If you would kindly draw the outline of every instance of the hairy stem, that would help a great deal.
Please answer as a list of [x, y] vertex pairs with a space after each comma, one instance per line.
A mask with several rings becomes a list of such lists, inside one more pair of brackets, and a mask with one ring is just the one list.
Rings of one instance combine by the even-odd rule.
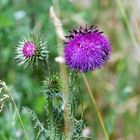
[[[65, 134], [67, 138], [67, 140], [70, 140], [71, 129], [71, 125], [69, 117], [67, 107], [68, 99], [68, 95], [67, 91], [68, 93], [67, 84], [67, 74], [66, 69], [64, 64], [59, 63], [60, 75], [62, 82], [62, 87], [63, 99], [65, 107], [64, 108], [64, 120], [65, 130]], [[59, 46], [59, 44], [63, 44], [63, 42], [65, 39], [64, 32], [62, 28], [62, 25], [60, 20], [57, 16], [54, 10], [53, 6], [51, 6], [50, 9], [50, 16], [55, 27], [57, 36], [57, 46]], [[63, 47], [57, 47], [58, 51], [58, 55], [62, 57], [63, 57]]]
[[49, 97], [48, 100], [48, 107], [50, 120], [51, 129], [53, 129], [51, 132], [53, 133], [51, 134], [50, 139], [53, 139], [51, 140], [55, 139], [55, 131], [54, 133], [55, 129], [54, 131], [55, 126], [54, 122], [53, 111], [52, 100], [53, 99]]

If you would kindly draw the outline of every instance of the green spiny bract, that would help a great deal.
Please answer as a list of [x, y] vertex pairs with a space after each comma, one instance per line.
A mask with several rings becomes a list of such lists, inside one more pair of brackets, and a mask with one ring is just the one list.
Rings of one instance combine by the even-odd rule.
[[55, 96], [55, 95], [53, 95], [55, 92], [56, 95], [57, 96], [58, 94], [58, 96], [61, 94], [59, 94], [61, 90], [61, 80], [59, 75], [57, 74], [52, 74], [54, 75], [49, 75], [48, 78], [47, 76], [43, 82], [43, 90], [44, 90], [46, 94], [50, 94], [50, 95]]

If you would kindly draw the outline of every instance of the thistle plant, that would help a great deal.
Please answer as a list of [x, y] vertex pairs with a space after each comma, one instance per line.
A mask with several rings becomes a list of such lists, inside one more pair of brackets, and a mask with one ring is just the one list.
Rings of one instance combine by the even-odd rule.
[[[91, 25], [93, 26], [83, 28], [82, 25], [79, 29], [75, 29], [71, 31], [70, 30], [70, 35], [66, 36], [67, 38], [67, 40], [65, 42], [64, 54], [66, 63], [69, 69], [71, 69], [75, 71], [75, 72], [82, 73], [82, 74], [83, 77], [89, 93], [91, 97], [93, 103], [97, 112], [99, 120], [104, 132], [106, 139], [107, 140], [109, 140], [109, 137], [106, 129], [100, 112], [95, 99], [93, 95], [87, 80], [84, 74], [83, 73], [93, 71], [101, 68], [107, 63], [111, 56], [112, 48], [111, 42], [110, 42], [109, 38], [102, 34], [104, 33], [98, 29], [96, 28], [98, 27]], [[79, 138], [78, 136], [77, 140]]]
[[[81, 73], [92, 71], [100, 68], [106, 64], [109, 59], [111, 55], [111, 44], [108, 37], [104, 36], [103, 33], [93, 26], [89, 27], [86, 26], [85, 28], [80, 27], [80, 29], [75, 29], [70, 31], [70, 35], [66, 36], [68, 38], [65, 42], [64, 55], [66, 64], [69, 68], [68, 73], [68, 84], [67, 82], [68, 88], [67, 103], [65, 103], [64, 98], [62, 92], [62, 82], [60, 77], [58, 73], [53, 73], [55, 72], [50, 71], [48, 57], [50, 53], [48, 53], [48, 46], [41, 36], [37, 36], [31, 33], [30, 36], [23, 40], [19, 43], [16, 49], [17, 56], [15, 57], [19, 65], [23, 65], [26, 67], [36, 68], [37, 67], [44, 69], [44, 74], [43, 72], [44, 79], [42, 79], [42, 93], [44, 94], [46, 101], [45, 111], [46, 113], [46, 122], [42, 125], [37, 116], [31, 109], [25, 109], [30, 113], [32, 117], [33, 122], [38, 132], [35, 139], [44, 140], [65, 140], [70, 139], [75, 140], [79, 140], [83, 139], [82, 132], [85, 126], [85, 122], [83, 118], [83, 113], [81, 108], [80, 112], [82, 112], [78, 118], [78, 106], [81, 104], [79, 92], [79, 88], [78, 86], [80, 81]], [[68, 113], [68, 120], [71, 126], [71, 130], [69, 132], [69, 138], [65, 133], [64, 111], [65, 107]]]

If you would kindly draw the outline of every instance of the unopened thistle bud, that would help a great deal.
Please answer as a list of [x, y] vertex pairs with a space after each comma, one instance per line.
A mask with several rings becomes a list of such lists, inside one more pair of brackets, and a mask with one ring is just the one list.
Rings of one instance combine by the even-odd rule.
[[43, 82], [43, 89], [45, 90], [46, 94], [50, 95], [54, 95], [54, 92], [56, 94], [60, 92], [61, 92], [61, 80], [59, 75], [57, 74], [52, 74], [54, 75], [47, 76]]
[[48, 58], [48, 54], [47, 45], [46, 41], [44, 41], [43, 37], [38, 35], [30, 34], [30, 36], [24, 39], [18, 43], [18, 48], [17, 46], [16, 51], [17, 57], [16, 55], [16, 60], [19, 64], [20, 65], [24, 65], [25, 67], [30, 66], [33, 68], [35, 66], [39, 67], [40, 65], [41, 64], [46, 63]]

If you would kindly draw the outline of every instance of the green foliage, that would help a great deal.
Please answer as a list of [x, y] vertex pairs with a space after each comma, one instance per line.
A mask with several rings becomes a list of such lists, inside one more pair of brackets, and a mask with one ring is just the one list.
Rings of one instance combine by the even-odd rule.
[[32, 120], [34, 127], [36, 130], [37, 131], [37, 135], [35, 139], [43, 140], [47, 140], [45, 139], [49, 136], [46, 135], [49, 135], [49, 132], [44, 128], [43, 123], [42, 125], [38, 118], [36, 114], [31, 110], [28, 108], [24, 108], [24, 110], [28, 112], [32, 118]]
[[68, 77], [68, 107], [67, 107], [69, 111], [69, 116], [71, 123], [72, 130], [71, 135], [71, 139], [76, 140], [80, 140], [82, 137], [82, 132], [85, 126], [85, 123], [83, 119], [83, 113], [81, 109], [80, 111], [80, 119], [78, 118], [79, 112], [78, 108], [80, 104], [79, 96], [80, 98], [79, 89], [79, 85], [78, 87], [80, 80], [80, 76], [77, 72], [73, 71], [70, 71]]

